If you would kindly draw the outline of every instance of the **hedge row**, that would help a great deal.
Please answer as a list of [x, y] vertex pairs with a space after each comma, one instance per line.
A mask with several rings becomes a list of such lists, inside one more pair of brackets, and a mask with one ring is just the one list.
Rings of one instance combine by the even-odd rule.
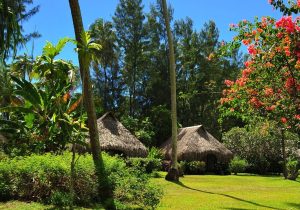
[[[75, 195], [73, 196], [70, 191], [71, 175], [70, 169], [71, 157], [71, 153], [65, 153], [61, 155], [44, 154], [46, 155], [33, 155], [25, 157], [18, 157], [11, 159], [2, 159], [0, 162], [0, 200], [21, 199], [31, 201], [36, 201], [63, 206], [74, 204], [79, 205], [85, 205], [99, 202], [97, 201], [97, 181], [94, 171], [94, 167], [91, 155], [80, 156], [76, 163], [75, 172], [75, 182], [74, 187]], [[124, 207], [125, 209], [133, 205], [145, 208], [154, 207], [158, 204], [162, 194], [161, 189], [156, 186], [151, 185], [149, 181], [149, 176], [143, 172], [134, 168], [127, 167], [124, 160], [117, 157], [112, 157], [104, 153], [103, 157], [110, 183], [114, 189], [114, 197], [120, 208]]]

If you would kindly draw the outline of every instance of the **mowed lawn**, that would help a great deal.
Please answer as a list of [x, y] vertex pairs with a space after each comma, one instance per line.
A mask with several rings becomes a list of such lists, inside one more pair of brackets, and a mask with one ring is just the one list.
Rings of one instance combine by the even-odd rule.
[[[286, 210], [291, 209], [295, 210], [300, 209], [300, 179], [293, 181], [285, 180], [281, 177], [277, 176], [265, 176], [243, 175], [233, 176], [235, 175], [226, 176], [206, 175], [198, 176], [188, 175], [180, 179], [179, 183], [168, 182], [163, 178], [165, 174], [163, 174], [162, 178], [153, 178], [152, 182], [156, 184], [161, 185], [164, 191], [164, 196], [158, 208], [160, 210], [182, 210], [180, 209], [189, 210], [212, 210], [216, 209], [239, 210], [271, 209], [278, 210]], [[15, 201], [4, 203], [0, 203], [0, 209], [20, 209], [24, 210], [31, 209], [56, 209], [52, 206], [43, 206], [42, 204], [34, 203], [27, 203]]]
[[174, 183], [165, 181], [164, 178], [158, 178], [154, 180], [154, 182], [163, 186], [164, 192], [165, 194], [158, 209], [162, 210], [164, 209], [181, 210], [179, 209], [192, 210], [196, 209], [207, 210], [219, 209], [238, 210], [269, 209], [274, 209], [278, 210], [283, 209], [300, 209], [300, 180], [295, 181], [285, 180], [281, 177], [269, 176], [238, 175], [222, 176], [209, 175], [197, 176], [188, 175], [183, 178], [181, 178], [179, 183]]

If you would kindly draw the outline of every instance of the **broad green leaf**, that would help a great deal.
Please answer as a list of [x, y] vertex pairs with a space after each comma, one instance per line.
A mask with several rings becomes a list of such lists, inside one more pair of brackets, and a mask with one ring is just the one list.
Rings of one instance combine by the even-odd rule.
[[26, 114], [24, 117], [25, 123], [26, 123], [26, 127], [31, 128], [33, 127], [33, 123], [35, 118], [35, 115], [32, 113], [28, 113], [30, 114]]

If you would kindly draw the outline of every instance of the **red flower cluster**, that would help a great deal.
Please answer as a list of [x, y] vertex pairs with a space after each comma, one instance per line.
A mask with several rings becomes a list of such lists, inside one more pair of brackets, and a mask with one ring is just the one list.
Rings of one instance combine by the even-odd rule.
[[247, 61], [243, 64], [248, 68], [251, 64], [252, 65], [253, 62], [251, 61]]
[[257, 51], [255, 47], [253, 46], [255, 45], [250, 45], [248, 48], [248, 50], [249, 54], [255, 56], [257, 53]]
[[289, 47], [290, 46], [285, 46], [284, 49], [286, 56], [288, 56], [288, 58], [291, 54]]
[[287, 118], [283, 117], [281, 118], [281, 122], [285, 124], [286, 122], [287, 124]]
[[256, 97], [254, 97], [250, 99], [250, 103], [253, 107], [257, 108], [261, 108], [259, 107], [263, 106], [263, 103]]
[[233, 81], [229, 80], [225, 80], [224, 83], [227, 87], [229, 87], [233, 85], [235, 83]]
[[272, 88], [265, 88], [265, 92], [264, 90], [266, 96], [270, 96], [274, 94], [274, 92]]
[[246, 82], [247, 82], [247, 78], [243, 77], [241, 78], [240, 78], [236, 80], [236, 84], [240, 86], [240, 87], [245, 86]]
[[220, 101], [221, 104], [227, 103], [233, 100], [233, 98], [221, 98]]
[[265, 110], [269, 111], [273, 111], [276, 107], [277, 106], [273, 105], [265, 108], [267, 109]]
[[285, 87], [288, 91], [289, 92], [291, 93], [295, 87], [296, 83], [295, 79], [290, 77], [286, 80], [285, 85]]
[[242, 73], [242, 77], [246, 78], [251, 74], [252, 70], [253, 69], [247, 68], [243, 70]]
[[300, 27], [296, 24], [297, 22], [297, 20], [293, 21], [292, 18], [292, 16], [283, 16], [280, 20], [276, 22], [276, 27], [278, 28], [282, 28], [286, 30], [288, 34], [289, 32], [290, 34], [295, 32], [296, 31], [300, 31]]
[[251, 40], [247, 39], [243, 39], [245, 40], [242, 40], [243, 44], [247, 46], [251, 43]]

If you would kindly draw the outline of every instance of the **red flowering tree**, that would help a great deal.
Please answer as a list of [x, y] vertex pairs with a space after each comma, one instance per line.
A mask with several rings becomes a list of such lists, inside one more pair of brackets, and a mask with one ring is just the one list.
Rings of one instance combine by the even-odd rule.
[[283, 17], [277, 21], [269, 17], [265, 17], [260, 21], [256, 20], [253, 24], [247, 21], [241, 21], [237, 26], [233, 26], [232, 29], [238, 32], [238, 35], [234, 38], [236, 42], [240, 41], [247, 46], [250, 57], [245, 63], [245, 67], [240, 76], [236, 81], [225, 80], [225, 84], [228, 88], [223, 91], [224, 96], [221, 100], [223, 116], [230, 115], [238, 115], [244, 118], [253, 116], [254, 114], [274, 120], [279, 121], [287, 127], [297, 130], [299, 126], [300, 115], [299, 111], [300, 71], [300, 17], [293, 20], [291, 16]]
[[[296, 132], [299, 132], [300, 122], [300, 99], [299, 99], [300, 85], [300, 16], [294, 19], [290, 16], [285, 16], [277, 21], [270, 17], [264, 17], [260, 20], [256, 19], [253, 23], [245, 20], [236, 25], [232, 25], [231, 29], [239, 33], [234, 39], [232, 46], [236, 46], [241, 42], [248, 48], [249, 58], [245, 63], [245, 67], [242, 71], [240, 77], [235, 81], [224, 80], [227, 87], [223, 92], [224, 97], [221, 100], [221, 120], [231, 115], [238, 117], [246, 121], [253, 119], [256, 116], [266, 119], [278, 122], [278, 126], [282, 128], [282, 132], [286, 129], [291, 129]], [[283, 134], [282, 142], [283, 158], [285, 163], [285, 145]]]

